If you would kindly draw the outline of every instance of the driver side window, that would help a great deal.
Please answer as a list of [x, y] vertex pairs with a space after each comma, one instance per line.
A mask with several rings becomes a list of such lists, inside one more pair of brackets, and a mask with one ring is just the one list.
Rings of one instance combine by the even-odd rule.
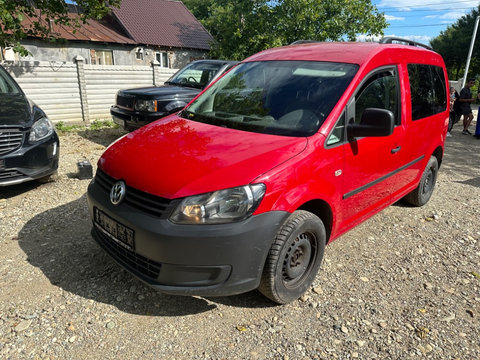
[[396, 126], [399, 124], [399, 100], [398, 83], [396, 73], [394, 70], [384, 70], [386, 71], [377, 72], [366, 81], [355, 97], [355, 115], [354, 119], [355, 123], [360, 123], [362, 115], [365, 109], [370, 108], [376, 108], [390, 110], [394, 114]]
[[[370, 108], [377, 108], [389, 110], [394, 114], [395, 121], [395, 125], [400, 125], [400, 98], [398, 78], [396, 68], [390, 68], [377, 71], [370, 76], [363, 84], [360, 89], [347, 107], [346, 113], [348, 114], [348, 119], [356, 123], [360, 123], [362, 115], [365, 109]], [[341, 143], [345, 141], [345, 128], [347, 115], [344, 112], [338, 120], [336, 125], [326, 142], [327, 146], [332, 146]]]

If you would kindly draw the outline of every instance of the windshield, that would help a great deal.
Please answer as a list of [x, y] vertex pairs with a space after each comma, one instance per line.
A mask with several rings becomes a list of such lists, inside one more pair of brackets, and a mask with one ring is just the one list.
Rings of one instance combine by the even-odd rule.
[[340, 63], [301, 61], [267, 61], [242, 63], [227, 74], [213, 85], [181, 113], [183, 117], [196, 121], [232, 128], [268, 134], [276, 134], [290, 136], [310, 136], [316, 132], [327, 117], [353, 78], [358, 69], [357, 65]]
[[21, 93], [21, 92], [17, 84], [16, 84], [2, 67], [0, 67], [0, 94], [17, 94]]
[[223, 65], [222, 63], [199, 62], [195, 62], [188, 65], [182, 69], [174, 75], [165, 83], [167, 84], [184, 86], [202, 89], [213, 79], [215, 75]]

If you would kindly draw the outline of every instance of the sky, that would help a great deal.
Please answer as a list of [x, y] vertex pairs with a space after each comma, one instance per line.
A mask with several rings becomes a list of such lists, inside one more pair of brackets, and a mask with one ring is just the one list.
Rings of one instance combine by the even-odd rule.
[[450, 25], [454, 24], [460, 17], [470, 12], [480, 4], [480, 1], [462, 0], [449, 1], [433, 0], [372, 0], [372, 3], [377, 6], [378, 10], [384, 13], [387, 21], [391, 25], [383, 31], [385, 36], [393, 36], [405, 38], [423, 43], [428, 45], [430, 40], [437, 36]]

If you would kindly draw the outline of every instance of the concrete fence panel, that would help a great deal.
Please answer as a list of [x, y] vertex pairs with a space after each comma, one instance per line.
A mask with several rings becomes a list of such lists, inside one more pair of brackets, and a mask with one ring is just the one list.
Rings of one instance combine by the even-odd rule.
[[110, 106], [114, 104], [116, 92], [121, 89], [140, 87], [160, 86], [178, 70], [161, 68], [157, 65], [147, 66], [132, 66], [96, 65], [84, 64], [83, 57], [77, 57], [74, 62], [0, 62], [3, 67], [14, 77], [28, 97], [39, 105], [53, 122], [76, 123], [88, 124], [96, 120], [110, 119]]
[[61, 121], [68, 122], [79, 122], [83, 121], [80, 103], [80, 96], [77, 75], [77, 68], [74, 63], [52, 62], [26, 62], [1, 62], [2, 66], [14, 77], [28, 97], [42, 108], [50, 119], [55, 122]]

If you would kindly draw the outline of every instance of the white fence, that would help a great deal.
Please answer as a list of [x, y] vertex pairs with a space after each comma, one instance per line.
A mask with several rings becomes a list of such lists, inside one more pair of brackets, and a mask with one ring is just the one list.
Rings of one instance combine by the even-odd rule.
[[76, 123], [88, 123], [95, 120], [110, 119], [110, 107], [115, 101], [115, 94], [120, 89], [158, 85], [162, 85], [177, 70], [162, 68], [156, 65], [148, 66], [105, 66], [84, 64], [83, 59], [79, 57], [75, 62], [68, 63], [64, 62], [0, 62], [3, 67], [14, 77], [28, 97], [40, 106], [53, 122]]

